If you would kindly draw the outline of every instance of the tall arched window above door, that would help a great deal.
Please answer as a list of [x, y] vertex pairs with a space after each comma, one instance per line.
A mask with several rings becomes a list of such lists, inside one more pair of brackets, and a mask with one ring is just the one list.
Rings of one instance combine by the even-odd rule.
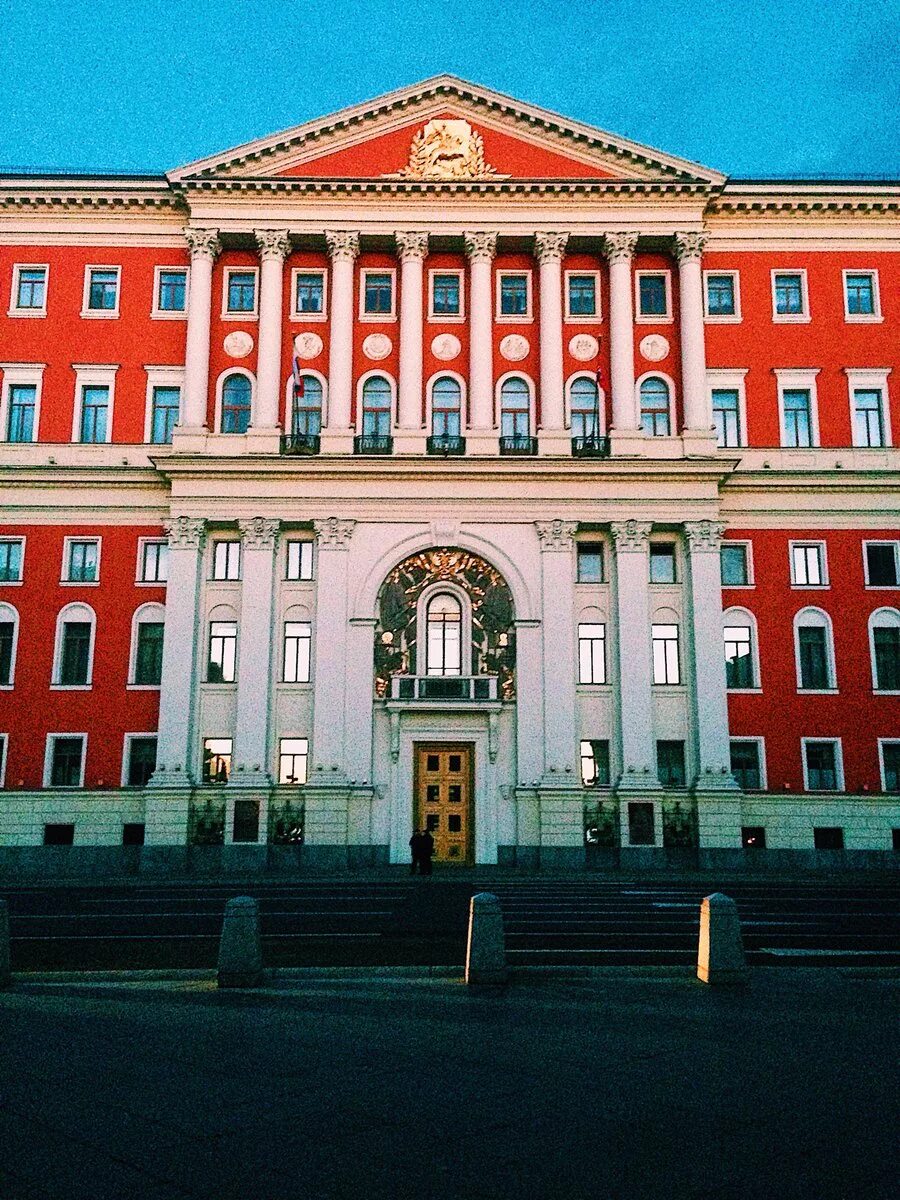
[[571, 433], [573, 438], [597, 438], [601, 432], [600, 395], [596, 380], [586, 375], [581, 375], [572, 380], [570, 388]]
[[439, 376], [432, 385], [432, 436], [439, 438], [457, 438], [461, 436], [461, 390], [459, 382], [450, 376]]
[[500, 437], [512, 439], [526, 439], [530, 437], [530, 391], [525, 379], [518, 376], [511, 376], [504, 381], [501, 388], [500, 405]]
[[462, 608], [459, 600], [449, 593], [441, 592], [432, 597], [428, 604], [426, 620], [427, 661], [426, 672], [429, 676], [457, 676], [462, 674]]
[[316, 376], [305, 374], [300, 376], [298, 384], [292, 384], [293, 403], [292, 410], [291, 431], [294, 436], [317, 437], [321, 434], [323, 394], [322, 383]]
[[392, 401], [390, 381], [385, 376], [375, 375], [364, 381], [362, 392], [362, 413], [361, 432], [364, 437], [388, 438], [391, 433], [391, 411]]
[[668, 384], [661, 378], [652, 376], [643, 380], [640, 385], [640, 413], [641, 427], [648, 436], [668, 436], [672, 433], [670, 413], [670, 394]]
[[227, 377], [222, 386], [221, 433], [245, 433], [250, 426], [251, 412], [252, 386], [249, 378], [243, 374], [235, 373]]

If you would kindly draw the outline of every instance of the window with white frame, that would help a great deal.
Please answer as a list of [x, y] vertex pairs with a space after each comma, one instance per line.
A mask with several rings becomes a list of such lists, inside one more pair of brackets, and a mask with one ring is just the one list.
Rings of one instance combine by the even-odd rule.
[[531, 395], [527, 380], [520, 376], [511, 376], [503, 381], [500, 391], [500, 436], [514, 445], [526, 446], [531, 435], [530, 413]]
[[567, 271], [565, 275], [566, 287], [565, 293], [566, 299], [565, 318], [570, 321], [592, 321], [600, 318], [600, 296], [599, 273], [587, 271]]
[[315, 320], [325, 319], [326, 311], [326, 294], [325, 271], [312, 268], [297, 268], [292, 272], [293, 282], [292, 294], [293, 304], [292, 316]]
[[679, 644], [679, 629], [676, 623], [654, 623], [651, 627], [653, 671], [653, 685], [676, 685], [680, 683]]
[[227, 434], [245, 434], [250, 426], [252, 408], [252, 381], [245, 373], [233, 372], [222, 381], [220, 428], [221, 432]]
[[828, 616], [819, 609], [803, 609], [795, 619], [795, 648], [797, 671], [798, 690], [820, 692], [836, 690], [836, 677], [831, 626]]
[[137, 576], [138, 582], [157, 584], [167, 582], [168, 556], [168, 541], [143, 539], [139, 542], [138, 557], [138, 569]]
[[232, 759], [233, 739], [221, 737], [208, 737], [203, 740], [202, 749], [202, 780], [204, 784], [226, 784], [231, 773]]
[[57, 787], [82, 787], [84, 782], [87, 734], [48, 734], [45, 762], [44, 786]]
[[395, 271], [391, 269], [363, 269], [360, 293], [361, 309], [360, 315], [363, 319], [378, 320], [392, 320], [395, 316]]
[[279, 739], [279, 761], [278, 782], [282, 785], [302, 785], [307, 782], [309, 749], [308, 738], [289, 737]]
[[14, 264], [9, 311], [8, 316], [44, 317], [47, 311], [47, 288], [49, 267], [45, 264]]
[[656, 584], [672, 584], [677, 581], [676, 568], [676, 547], [674, 542], [651, 542], [649, 549], [649, 582]]
[[118, 367], [113, 365], [98, 365], [80, 364], [75, 366], [76, 377], [72, 437], [73, 443], [94, 444], [109, 443], [112, 439], [112, 426], [115, 380]]
[[710, 322], [736, 322], [741, 320], [738, 271], [704, 271], [704, 296], [706, 320]]
[[117, 266], [87, 266], [85, 270], [85, 278], [82, 317], [117, 317], [119, 313], [120, 285], [121, 268]]
[[225, 270], [224, 279], [223, 316], [244, 319], [254, 318], [257, 314], [257, 281], [258, 273], [257, 268], [232, 267]]
[[610, 758], [609, 741], [605, 739], [580, 740], [580, 762], [582, 785], [587, 788], [605, 788], [610, 786]]
[[579, 542], [576, 547], [577, 567], [577, 583], [605, 583], [605, 567], [604, 546], [602, 542]]
[[361, 433], [364, 438], [387, 439], [391, 434], [392, 402], [392, 391], [391, 382], [387, 377], [380, 375], [373, 375], [364, 381], [362, 389], [362, 410]]
[[772, 272], [772, 289], [773, 321], [779, 322], [809, 321], [809, 312], [806, 270], [777, 270]]
[[828, 587], [826, 547], [824, 542], [791, 542], [790, 546], [791, 584], [796, 587]]
[[99, 538], [64, 538], [63, 583], [93, 584], [99, 582], [100, 542]]
[[587, 375], [579, 375], [570, 381], [569, 389], [571, 434], [573, 438], [594, 439], [601, 435], [603, 423], [601, 414], [600, 391], [596, 377]]
[[873, 270], [843, 270], [843, 276], [845, 321], [850, 322], [872, 322], [881, 320], [878, 272]]
[[158, 687], [161, 683], [163, 659], [164, 625], [164, 610], [161, 605], [145, 605], [136, 612], [133, 623], [130, 684], [140, 687]]
[[236, 539], [218, 539], [213, 542], [212, 573], [211, 578], [215, 581], [238, 581], [241, 577], [241, 541]]
[[900, 740], [879, 739], [879, 752], [883, 790], [888, 793], [900, 793]]
[[804, 784], [806, 791], [843, 791], [843, 778], [841, 744], [839, 739], [802, 738]]
[[0, 603], [0, 688], [11, 688], [14, 684], [19, 622], [18, 613], [14, 607], [5, 603]]
[[76, 604], [65, 607], [58, 616], [52, 685], [59, 688], [79, 687], [90, 687], [92, 680], [95, 620], [93, 610], [86, 605]]
[[[877, 542], [865, 542], [863, 548], [866, 586], [872, 588], [897, 588], [900, 584], [900, 541], [879, 541]], [[0, 579], [2, 579], [2, 554], [0, 554]]]
[[287, 541], [286, 556], [286, 581], [309, 581], [313, 579], [313, 567], [314, 545], [311, 539], [296, 539]]
[[426, 632], [426, 673], [430, 676], [458, 676], [462, 674], [463, 652], [462, 642], [463, 630], [463, 618], [462, 605], [457, 597], [449, 593], [440, 592], [429, 599], [425, 612]]
[[870, 615], [869, 628], [873, 686], [875, 691], [884, 692], [900, 693], [900, 610], [883, 608]]
[[4, 372], [0, 391], [0, 438], [15, 443], [29, 443], [37, 440], [44, 364], [10, 363], [0, 363], [0, 371]]
[[153, 384], [151, 388], [149, 442], [155, 444], [171, 444], [175, 427], [179, 420], [181, 400], [181, 386], [174, 384]]
[[24, 538], [5, 538], [0, 540], [0, 584], [21, 583], [23, 576], [24, 550]]
[[531, 291], [531, 272], [497, 271], [497, 282], [496, 320], [501, 321], [530, 321], [532, 316]]
[[460, 320], [464, 314], [463, 281], [463, 272], [458, 270], [440, 270], [436, 269], [429, 272], [430, 287], [429, 296], [429, 317], [433, 320]]
[[720, 549], [721, 583], [723, 587], [748, 587], [753, 585], [751, 570], [751, 544], [747, 542], [722, 542]]
[[318, 438], [321, 433], [323, 408], [323, 389], [321, 380], [315, 375], [307, 373], [298, 373], [294, 378], [292, 389], [291, 420], [291, 433], [294, 438]]
[[667, 271], [635, 271], [636, 300], [635, 309], [635, 319], [640, 323], [667, 322], [672, 319], [671, 296], [671, 274]]
[[439, 439], [454, 439], [462, 437], [462, 391], [459, 381], [453, 377], [444, 375], [435, 379], [431, 386], [431, 403], [432, 437]]
[[717, 439], [717, 445], [722, 448], [743, 446], [741, 422], [740, 394], [737, 389], [714, 388], [711, 393], [713, 418]]
[[784, 388], [781, 393], [783, 437], [782, 444], [787, 447], [808, 448], [816, 444], [814, 433], [812, 403], [812, 394], [809, 388]]
[[157, 748], [157, 736], [153, 734], [126, 734], [125, 761], [123, 775], [123, 785], [130, 787], [144, 787], [149, 783], [156, 768]]
[[723, 629], [726, 678], [726, 685], [729, 690], [750, 690], [758, 687], [753, 619], [750, 614], [739, 610], [728, 610], [725, 615], [725, 623]]
[[187, 267], [157, 267], [155, 271], [153, 316], [158, 317], [185, 318], [187, 310], [188, 272]]
[[858, 447], [881, 448], [893, 444], [888, 399], [888, 378], [890, 373], [889, 369], [845, 368], [847, 378], [853, 445]]
[[235, 682], [236, 676], [237, 623], [233, 621], [220, 621], [212, 620], [209, 625], [208, 658], [206, 682], [211, 683], [230, 684]]
[[311, 623], [289, 620], [284, 623], [283, 677], [284, 683], [310, 683], [311, 647]]
[[639, 390], [641, 427], [646, 435], [653, 437], [668, 436], [672, 433], [670, 409], [670, 391], [667, 382], [659, 377], [651, 376], [641, 381]]
[[579, 623], [578, 630], [579, 684], [606, 684], [606, 628], [604, 623]]
[[745, 791], [763, 790], [765, 784], [760, 740], [755, 738], [737, 738], [730, 741], [731, 772], [739, 786]]

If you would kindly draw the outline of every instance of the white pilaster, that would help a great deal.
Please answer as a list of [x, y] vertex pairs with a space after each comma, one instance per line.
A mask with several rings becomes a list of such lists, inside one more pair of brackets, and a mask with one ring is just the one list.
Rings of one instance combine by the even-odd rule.
[[424, 231], [406, 231], [394, 233], [401, 265], [400, 300], [398, 426], [400, 430], [421, 430], [423, 423], [423, 287], [424, 261], [428, 252], [428, 233]]
[[191, 254], [191, 262], [186, 337], [184, 397], [180, 432], [195, 434], [206, 429], [209, 381], [210, 334], [213, 265], [222, 248], [217, 229], [186, 228], [185, 235]]
[[604, 252], [609, 262], [610, 284], [610, 335], [612, 414], [612, 432], [633, 437], [640, 431], [639, 413], [635, 397], [634, 345], [634, 324], [632, 282], [632, 262], [639, 235], [635, 232], [618, 232], [607, 234], [604, 239]]
[[573, 783], [573, 772], [576, 761], [575, 720], [574, 544], [577, 522], [557, 520], [534, 522], [541, 548], [543, 684], [544, 710], [544, 774], [558, 782]]
[[356, 524], [354, 520], [333, 517], [314, 522], [318, 545], [317, 560], [317, 596], [315, 642], [314, 706], [311, 782], [322, 784], [338, 783], [346, 780], [345, 764], [346, 739], [345, 692], [348, 644], [348, 572], [350, 544]]
[[516, 637], [516, 722], [518, 783], [528, 788], [538, 786], [544, 773], [543, 702], [542, 636], [541, 624], [538, 620], [521, 619], [515, 621]]
[[564, 434], [565, 424], [564, 379], [562, 333], [562, 262], [569, 235], [563, 232], [538, 232], [535, 236], [535, 254], [539, 264], [540, 299], [539, 308], [540, 382], [541, 430], [550, 433]]
[[618, 785], [620, 789], [634, 788], [655, 790], [660, 787], [656, 771], [651, 690], [652, 671], [649, 596], [649, 537], [652, 526], [650, 522], [628, 520], [611, 524], [615, 547], [615, 586], [618, 635], [618, 664], [622, 758], [622, 774]]
[[470, 265], [469, 307], [470, 319], [469, 428], [476, 433], [489, 434], [494, 428], [493, 361], [493, 309], [492, 264], [496, 252], [497, 232], [465, 232], [464, 237], [465, 249]]
[[349, 618], [347, 629], [347, 670], [344, 693], [345, 697], [345, 769], [350, 780], [359, 785], [371, 784], [373, 777], [373, 719], [375, 618]]
[[275, 562], [280, 524], [278, 520], [256, 517], [239, 523], [243, 541], [240, 623], [240, 645], [236, 709], [236, 736], [234, 750], [234, 767], [228, 786], [265, 786], [271, 781], [269, 735], [274, 673], [273, 652], [275, 640], [274, 613]]
[[692, 232], [675, 234], [674, 247], [679, 266], [680, 326], [684, 420], [684, 431], [701, 432], [710, 437], [713, 422], [706, 387], [705, 336], [701, 256], [706, 237], [705, 233]]
[[331, 262], [331, 305], [328, 408], [326, 429], [323, 444], [327, 449], [329, 441], [338, 440], [334, 448], [350, 449], [353, 373], [352, 356], [353, 346], [354, 264], [359, 252], [359, 233], [346, 231], [327, 231], [325, 235]]
[[258, 340], [257, 383], [254, 409], [251, 421], [252, 430], [277, 430], [280, 399], [281, 395], [284, 261], [291, 249], [290, 239], [286, 229], [256, 230], [254, 235], [259, 248], [261, 261]]

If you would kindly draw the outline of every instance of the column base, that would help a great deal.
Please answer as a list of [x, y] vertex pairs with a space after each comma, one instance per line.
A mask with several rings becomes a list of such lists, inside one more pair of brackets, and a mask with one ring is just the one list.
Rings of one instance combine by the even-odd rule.
[[718, 449], [717, 436], [714, 430], [699, 430], [685, 429], [682, 433], [683, 452], [686, 457], [709, 457], [714, 455]]
[[697, 820], [698, 843], [699, 849], [721, 849], [740, 850], [742, 846], [742, 793], [736, 784], [733, 789], [695, 789]]
[[249, 454], [280, 454], [282, 432], [280, 428], [255, 428], [251, 426], [246, 432], [246, 449]]
[[173, 431], [172, 438], [172, 450], [181, 453], [203, 453], [206, 447], [206, 443], [210, 431], [205, 425], [192, 427], [186, 426], [176, 426]]
[[352, 428], [344, 429], [336, 429], [328, 428], [322, 430], [320, 437], [320, 453], [325, 454], [334, 454], [349, 455], [353, 453], [353, 448], [355, 432]]
[[572, 449], [571, 434], [565, 430], [541, 430], [538, 437], [539, 451], [540, 455], [549, 455], [571, 457]]
[[426, 436], [423, 430], [396, 430], [393, 435], [393, 454], [398, 455], [414, 455], [420, 457], [424, 455], [426, 450]]
[[466, 444], [466, 457], [479, 456], [489, 456], [496, 457], [499, 453], [499, 436], [497, 432], [492, 430], [467, 430], [465, 434]]
[[610, 448], [610, 457], [645, 456], [647, 448], [646, 444], [648, 440], [642, 429], [630, 430], [626, 429], [618, 430], [614, 428], [609, 430]]

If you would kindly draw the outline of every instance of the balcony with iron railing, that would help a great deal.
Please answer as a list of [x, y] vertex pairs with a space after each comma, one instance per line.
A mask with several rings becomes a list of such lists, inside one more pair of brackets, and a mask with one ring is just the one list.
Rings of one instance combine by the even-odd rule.
[[525, 435], [517, 435], [513, 436], [499, 436], [499, 452], [501, 456], [535, 456], [538, 452], [538, 438]]
[[460, 436], [444, 435], [432, 435], [426, 439], [426, 454], [434, 456], [461, 456], [465, 454], [466, 444], [466, 439]]
[[363, 456], [376, 455], [391, 455], [393, 451], [393, 439], [392, 435], [376, 434], [361, 434], [354, 437], [354, 454]]
[[294, 432], [281, 437], [281, 454], [296, 456], [309, 456], [319, 454], [320, 450], [321, 439], [319, 434], [299, 433]]
[[405, 702], [442, 702], [457, 703], [498, 702], [498, 676], [412, 676], [396, 675], [391, 678], [390, 700]]
[[571, 448], [572, 456], [576, 458], [607, 458], [610, 454], [610, 438], [598, 435], [590, 435], [586, 436], [573, 436], [571, 440]]

